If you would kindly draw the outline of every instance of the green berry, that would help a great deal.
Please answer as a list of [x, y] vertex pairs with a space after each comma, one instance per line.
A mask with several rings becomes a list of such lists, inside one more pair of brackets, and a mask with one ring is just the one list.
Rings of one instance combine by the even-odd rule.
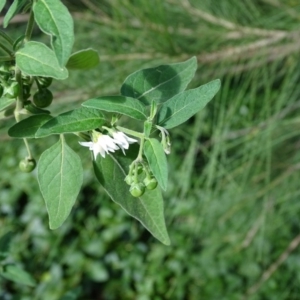
[[154, 177], [150, 178], [152, 177], [147, 177], [144, 179], [144, 183], [147, 189], [150, 190], [154, 190], [157, 186], [158, 182], [157, 181]]
[[21, 160], [19, 164], [19, 167], [22, 172], [28, 173], [32, 172], [35, 168], [36, 167], [36, 163], [35, 159], [30, 159], [26, 158], [22, 160]]
[[53, 98], [53, 96], [50, 90], [43, 88], [41, 89], [35, 93], [33, 97], [33, 101], [36, 106], [40, 108], [44, 108], [49, 106], [52, 102]]
[[48, 77], [38, 77], [38, 81], [41, 87], [43, 88], [47, 88], [51, 85], [52, 81], [52, 78]]
[[143, 195], [145, 191], [145, 185], [142, 183], [136, 183], [132, 184], [130, 188], [130, 192], [133, 197], [139, 197]]
[[129, 185], [131, 185], [133, 182], [133, 177], [129, 175], [127, 175], [124, 180], [125, 180], [125, 182]]

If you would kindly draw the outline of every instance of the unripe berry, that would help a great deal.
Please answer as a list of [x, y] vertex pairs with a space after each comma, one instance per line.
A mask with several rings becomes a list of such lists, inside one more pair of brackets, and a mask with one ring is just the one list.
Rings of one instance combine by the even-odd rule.
[[52, 81], [52, 78], [48, 77], [38, 77], [38, 81], [41, 87], [43, 88], [47, 88], [51, 85]]
[[36, 163], [35, 159], [30, 159], [26, 158], [22, 160], [21, 160], [19, 164], [19, 167], [22, 172], [28, 173], [32, 172], [35, 168], [36, 167]]
[[35, 93], [33, 97], [33, 101], [36, 106], [40, 108], [44, 108], [49, 106], [52, 102], [53, 98], [53, 96], [50, 90], [43, 88], [41, 89]]
[[154, 190], [156, 188], [158, 183], [156, 179], [153, 176], [152, 178], [146, 177], [143, 182], [144, 182], [145, 185], [148, 190]]
[[139, 197], [143, 195], [145, 191], [145, 185], [142, 183], [136, 183], [132, 184], [130, 188], [130, 192], [133, 197]]
[[124, 180], [125, 180], [125, 182], [129, 185], [131, 185], [133, 182], [133, 176], [129, 175], [127, 175]]

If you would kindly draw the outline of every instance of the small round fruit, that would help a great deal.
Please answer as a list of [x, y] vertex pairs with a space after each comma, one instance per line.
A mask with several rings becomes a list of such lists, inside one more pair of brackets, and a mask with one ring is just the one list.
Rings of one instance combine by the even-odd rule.
[[36, 92], [33, 97], [33, 101], [36, 106], [40, 108], [44, 108], [49, 106], [52, 102], [53, 98], [53, 96], [50, 90], [43, 88]]
[[19, 164], [19, 167], [22, 172], [28, 173], [32, 172], [35, 168], [36, 167], [36, 163], [35, 159], [30, 159], [26, 158], [22, 160], [21, 160]]
[[147, 178], [144, 179], [144, 183], [147, 189], [150, 190], [154, 190], [157, 186], [158, 182], [157, 181], [154, 177], [150, 178], [145, 177]]
[[38, 77], [38, 81], [41, 87], [46, 88], [50, 86], [52, 82], [52, 78], [48, 77]]
[[129, 185], [131, 185], [133, 182], [133, 176], [127, 175], [124, 180], [125, 180], [125, 182]]
[[136, 183], [132, 184], [130, 188], [130, 192], [133, 197], [139, 197], [143, 195], [145, 191], [145, 185], [142, 183]]

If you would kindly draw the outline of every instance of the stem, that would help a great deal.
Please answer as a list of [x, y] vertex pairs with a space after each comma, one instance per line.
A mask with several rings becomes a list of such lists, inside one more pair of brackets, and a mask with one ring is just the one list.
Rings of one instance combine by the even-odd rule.
[[25, 37], [24, 41], [27, 42], [31, 39], [31, 37], [34, 25], [34, 16], [32, 8], [31, 9], [29, 19], [27, 25], [26, 31], [25, 33]]
[[140, 146], [138, 155], [136, 160], [134, 161], [143, 161], [143, 156], [142, 158], [143, 152], [143, 151], [145, 139], [143, 136], [140, 141]]
[[6, 40], [9, 44], [13, 45], [14, 43], [13, 39], [10, 38], [6, 33], [1, 30], [0, 31], [0, 36]]
[[10, 56], [1, 56], [0, 58], [0, 62], [12, 61], [14, 59]]
[[17, 98], [16, 106], [15, 111], [15, 118], [18, 123], [20, 120], [19, 116], [19, 112], [23, 109], [23, 101], [24, 103], [23, 94], [22, 76], [20, 69], [19, 70], [16, 66], [16, 71], [15, 69], [16, 74], [15, 76], [20, 88], [19, 94]]
[[140, 138], [142, 140], [144, 138], [144, 134], [143, 134], [139, 132], [135, 131], [119, 126], [116, 127], [116, 128], [121, 131], [127, 134]]
[[[20, 89], [18, 97], [17, 96], [16, 107], [14, 113], [16, 121], [19, 122], [20, 120], [20, 112], [23, 108], [23, 101], [24, 103], [23, 94], [22, 75], [20, 70], [17, 67], [16, 70], [16, 81], [19, 83]], [[27, 139], [25, 137], [23, 140], [27, 150], [29, 159], [32, 159], [32, 156]]]
[[30, 148], [28, 142], [26, 138], [23, 139], [23, 140], [27, 150], [28, 154], [28, 159], [30, 159], [31, 161], [32, 157], [32, 156]]

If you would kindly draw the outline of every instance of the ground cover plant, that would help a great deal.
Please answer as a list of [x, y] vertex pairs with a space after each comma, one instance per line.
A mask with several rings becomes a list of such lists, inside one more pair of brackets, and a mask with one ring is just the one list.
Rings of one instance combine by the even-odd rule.
[[[82, 190], [70, 216], [58, 230], [49, 231], [47, 213], [36, 182], [37, 173], [23, 174], [18, 171], [19, 160], [27, 155], [21, 140], [10, 140], [5, 131], [15, 123], [9, 117], [1, 121], [1, 215], [1, 237], [11, 231], [11, 242], [6, 261], [27, 272], [29, 285], [18, 284], [1, 277], [1, 298], [44, 299], [60, 299], [68, 297], [75, 299], [184, 299], [238, 299], [242, 298], [257, 299], [297, 299], [299, 282], [297, 268], [299, 257], [297, 249], [300, 240], [298, 234], [299, 122], [299, 79], [297, 45], [299, 7], [293, 2], [254, 1], [246, 4], [238, 1], [225, 1], [217, 7], [209, 1], [165, 1], [134, 1], [95, 2], [85, 1], [74, 3], [65, 3], [74, 16], [77, 35], [74, 51], [90, 47], [92, 38], [94, 48], [99, 51], [101, 63], [98, 67], [85, 72], [73, 72], [67, 81], [53, 82], [54, 101], [52, 106], [56, 116], [62, 110], [67, 111], [96, 95], [117, 95], [125, 77], [137, 70], [186, 61], [195, 55], [199, 63], [196, 75], [186, 90], [191, 90], [214, 78], [221, 78], [222, 89], [207, 107], [183, 125], [171, 131], [172, 151], [168, 158], [169, 173], [168, 188], [164, 193], [166, 221], [172, 245], [167, 247], [161, 244], [110, 201], [90, 172], [90, 158], [78, 141], [66, 136], [67, 142], [83, 160], [84, 180]], [[38, 156], [57, 141], [55, 137], [34, 142], [34, 155]], [[23, 28], [22, 18], [17, 15], [12, 21], [11, 34]], [[47, 41], [38, 31], [33, 31], [34, 40]], [[126, 124], [129, 128], [136, 121], [126, 118]]]

